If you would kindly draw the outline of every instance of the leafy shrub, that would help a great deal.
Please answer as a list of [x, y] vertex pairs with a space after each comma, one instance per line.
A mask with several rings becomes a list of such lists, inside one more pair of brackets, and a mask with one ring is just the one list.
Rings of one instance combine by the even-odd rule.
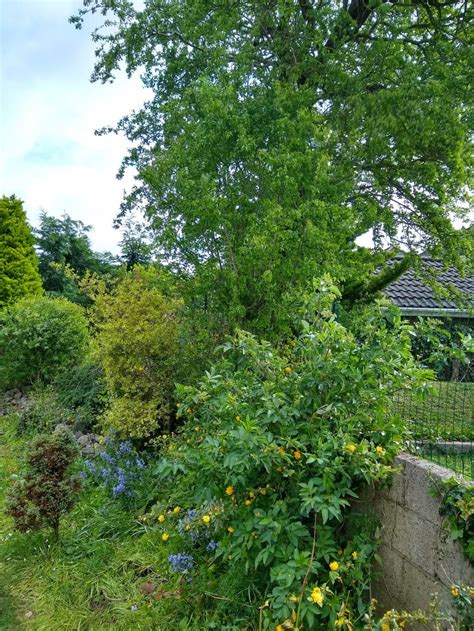
[[87, 350], [88, 340], [87, 322], [80, 307], [64, 299], [43, 297], [24, 299], [0, 313], [0, 355], [2, 359], [0, 366], [0, 388], [31, 383], [38, 380], [48, 383], [54, 380], [61, 372], [82, 361]]
[[38, 385], [30, 391], [28, 406], [21, 413], [19, 418], [18, 429], [21, 433], [51, 433], [57, 424], [69, 424], [72, 420], [70, 414], [58, 400], [56, 392], [50, 385], [45, 387], [41, 385]]
[[473, 381], [472, 355], [474, 348], [472, 344], [472, 326], [461, 324], [448, 320], [444, 322], [436, 319], [418, 317], [415, 323], [412, 339], [412, 352], [419, 361], [431, 367], [436, 373], [439, 379], [443, 380], [464, 381]]
[[174, 382], [181, 370], [179, 348], [180, 322], [179, 315], [181, 304], [178, 300], [165, 297], [156, 284], [156, 276], [151, 269], [147, 271], [137, 267], [126, 275], [124, 279], [111, 292], [101, 291], [95, 296], [94, 318], [97, 329], [96, 355], [104, 371], [104, 378], [110, 394], [110, 404], [103, 418], [104, 426], [125, 436], [142, 438], [151, 435], [161, 426], [169, 427], [172, 419]]
[[89, 430], [95, 425], [97, 417], [102, 413], [106, 405], [107, 393], [102, 368], [91, 362], [86, 362], [72, 367], [60, 374], [55, 383], [58, 401], [66, 408], [71, 411], [74, 419], [74, 426], [82, 431]]
[[[390, 403], [395, 391], [419, 384], [427, 375], [415, 368], [410, 351], [409, 327], [382, 310], [375, 312], [358, 339], [335, 320], [331, 309], [338, 290], [326, 282], [308, 300], [308, 316], [303, 323], [302, 333], [291, 345], [291, 353], [284, 353], [243, 331], [223, 346], [223, 357], [196, 387], [179, 387], [179, 415], [188, 419], [179, 436], [162, 438], [165, 455], [159, 467], [162, 476], [173, 479], [172, 501], [196, 511], [218, 545], [215, 553], [223, 572], [246, 573], [250, 592], [260, 594], [260, 620], [263, 629], [279, 628], [352, 628], [368, 609], [371, 562], [376, 548], [373, 522], [362, 519], [347, 528], [351, 501], [356, 498], [359, 486], [385, 480], [391, 473], [391, 459], [404, 442], [404, 431], [398, 419], [390, 414]], [[163, 519], [157, 522], [163, 536], [180, 542], [174, 552], [192, 553], [192, 543], [180, 531], [178, 517], [158, 507]]]
[[70, 511], [74, 504], [80, 487], [80, 481], [78, 477], [70, 474], [70, 469], [79, 452], [78, 446], [71, 433], [67, 430], [60, 428], [50, 435], [40, 435], [33, 440], [26, 455], [26, 472], [19, 478], [13, 480], [13, 485], [8, 491], [6, 506], [6, 513], [15, 519], [15, 528], [22, 532], [48, 527], [52, 529], [56, 539], [59, 535], [60, 520], [63, 515]]

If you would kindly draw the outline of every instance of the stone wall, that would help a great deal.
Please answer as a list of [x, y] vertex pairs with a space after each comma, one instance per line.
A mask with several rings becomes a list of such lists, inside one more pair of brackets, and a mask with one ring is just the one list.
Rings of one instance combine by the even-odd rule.
[[442, 610], [447, 612], [452, 611], [451, 585], [461, 582], [474, 585], [473, 568], [464, 556], [461, 544], [450, 539], [449, 533], [443, 526], [443, 519], [439, 514], [440, 500], [429, 493], [435, 484], [452, 477], [453, 473], [442, 467], [408, 454], [401, 454], [394, 463], [400, 470], [394, 477], [391, 487], [383, 490], [368, 488], [355, 505], [355, 510], [375, 511], [382, 523], [382, 539], [379, 554], [383, 562], [380, 575], [374, 579], [373, 592], [382, 610], [393, 609], [404, 610], [428, 609], [432, 594], [437, 593]]

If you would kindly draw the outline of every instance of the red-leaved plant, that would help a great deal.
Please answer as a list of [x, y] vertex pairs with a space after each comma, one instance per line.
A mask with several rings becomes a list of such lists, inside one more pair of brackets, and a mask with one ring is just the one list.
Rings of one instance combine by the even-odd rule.
[[51, 528], [57, 540], [59, 536], [60, 517], [71, 510], [77, 498], [81, 484], [79, 477], [70, 473], [71, 466], [79, 453], [78, 445], [70, 431], [65, 428], [59, 428], [53, 434], [37, 436], [32, 442], [26, 454], [26, 467], [24, 472], [9, 490], [6, 503], [6, 513], [14, 519], [16, 529], [22, 532], [41, 529], [47, 527]]

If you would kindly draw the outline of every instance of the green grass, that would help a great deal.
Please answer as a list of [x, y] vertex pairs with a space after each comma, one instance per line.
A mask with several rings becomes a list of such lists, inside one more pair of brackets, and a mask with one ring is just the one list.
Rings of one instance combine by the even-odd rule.
[[[0, 630], [5, 631], [79, 631], [111, 630], [115, 631], [225, 629], [253, 628], [247, 619], [254, 617], [255, 609], [249, 603], [250, 594], [228, 574], [217, 575], [217, 568], [208, 564], [193, 581], [192, 587], [169, 572], [168, 555], [177, 551], [172, 540], [163, 544], [157, 532], [146, 527], [118, 503], [109, 499], [98, 489], [89, 489], [62, 525], [60, 543], [53, 542], [47, 531], [27, 534], [13, 532], [12, 522], [0, 511]], [[16, 468], [22, 445], [15, 432], [16, 418], [10, 417], [7, 422], [3, 419], [3, 432], [0, 436], [0, 503], [4, 501], [4, 493]], [[165, 597], [158, 599], [142, 593], [145, 582], [150, 582], [165, 593]]]
[[415, 438], [429, 440], [436, 440], [440, 439], [458, 441], [474, 441], [474, 383], [450, 382], [440, 382], [435, 384], [434, 391], [428, 394], [421, 400], [415, 399], [410, 393], [402, 395], [397, 399], [395, 408], [404, 420], [409, 421]]

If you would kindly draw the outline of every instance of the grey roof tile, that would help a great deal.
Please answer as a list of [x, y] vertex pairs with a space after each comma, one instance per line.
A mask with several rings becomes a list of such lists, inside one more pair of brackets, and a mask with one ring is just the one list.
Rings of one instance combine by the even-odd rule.
[[[401, 308], [444, 309], [460, 309], [459, 305], [453, 300], [448, 300], [441, 298], [437, 298], [432, 288], [428, 286], [418, 277], [413, 269], [409, 269], [390, 285], [385, 289], [385, 293], [395, 304]], [[471, 276], [462, 277], [456, 268], [450, 268], [443, 270], [442, 264], [425, 257], [424, 264], [438, 271], [438, 278], [439, 282], [446, 286], [451, 284], [457, 289], [471, 296], [470, 301], [474, 309], [474, 278]]]

